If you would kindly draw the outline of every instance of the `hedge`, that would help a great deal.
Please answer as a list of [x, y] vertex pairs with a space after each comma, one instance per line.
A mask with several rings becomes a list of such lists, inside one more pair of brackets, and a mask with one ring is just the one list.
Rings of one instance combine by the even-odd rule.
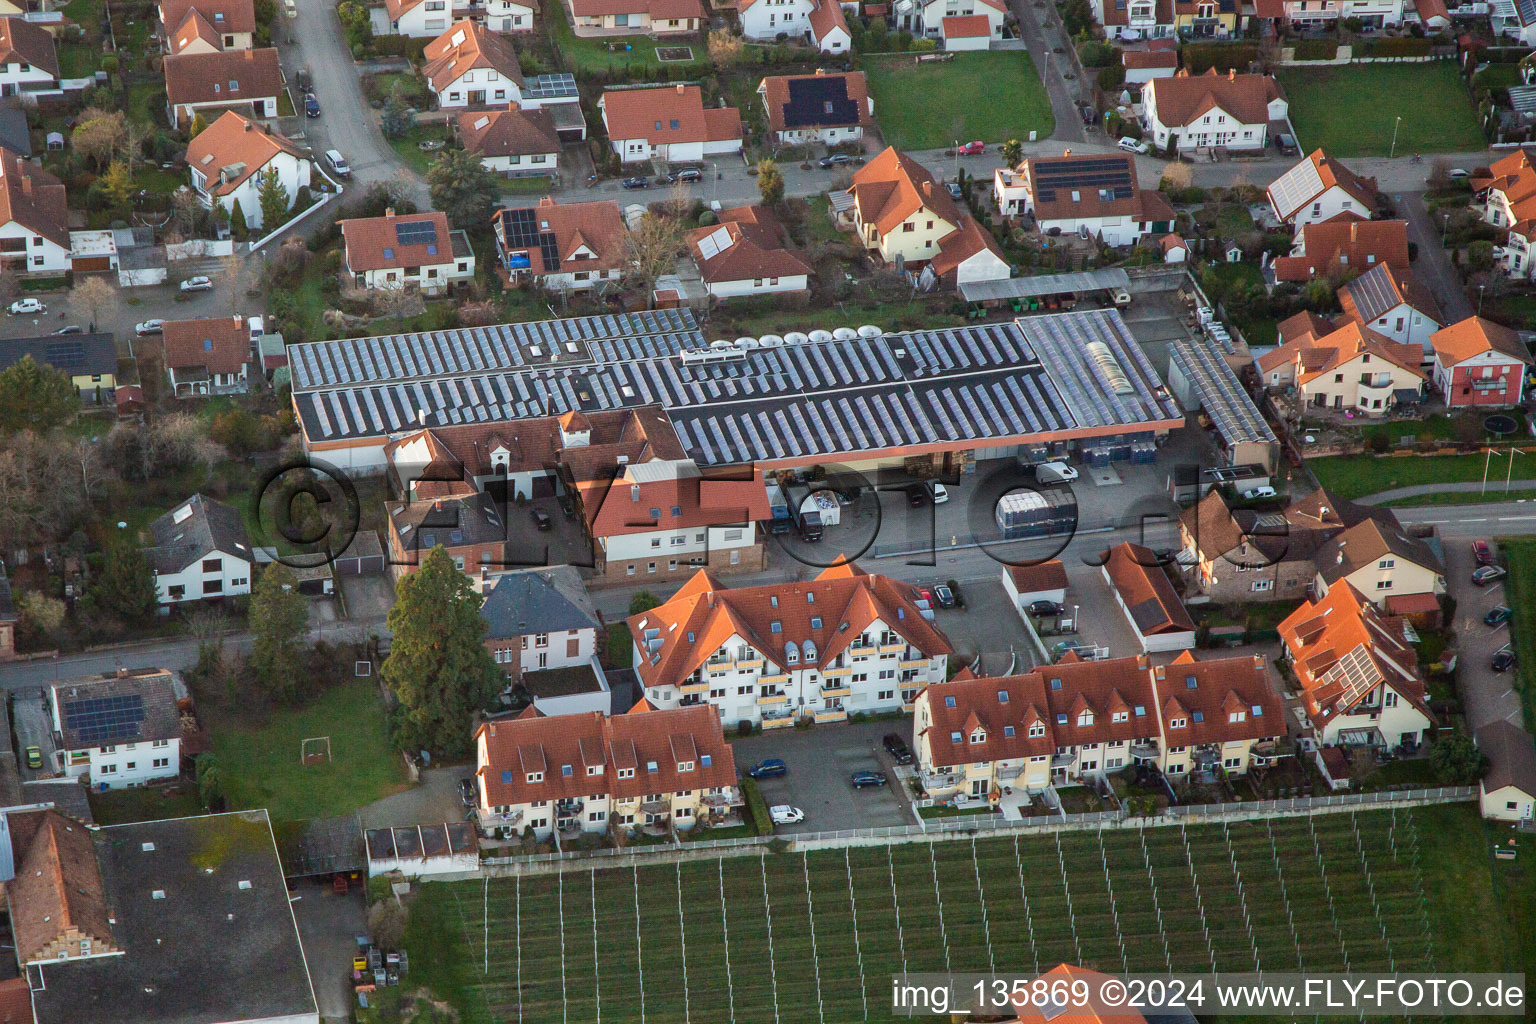
[[760, 836], [773, 834], [774, 828], [768, 807], [759, 787], [757, 780], [749, 776], [743, 778], [740, 786], [748, 815], [752, 819], [751, 824], [756, 834]]
[[1427, 38], [1404, 36], [1365, 40], [1354, 48], [1352, 56], [1385, 58], [1394, 57], [1424, 57], [1430, 54], [1433, 42]]
[[1305, 61], [1317, 61], [1332, 60], [1336, 58], [1338, 49], [1338, 41], [1321, 39], [1302, 39], [1297, 41], [1294, 50], [1294, 59]]
[[1202, 74], [1214, 67], [1219, 71], [1235, 70], [1246, 73], [1250, 66], [1259, 59], [1259, 49], [1255, 43], [1237, 43], [1219, 44], [1189, 44], [1183, 48], [1182, 57], [1184, 65], [1191, 75]]

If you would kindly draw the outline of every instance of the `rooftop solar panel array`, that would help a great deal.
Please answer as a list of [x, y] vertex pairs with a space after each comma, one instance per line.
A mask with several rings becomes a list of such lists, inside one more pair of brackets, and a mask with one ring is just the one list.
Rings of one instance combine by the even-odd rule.
[[1381, 264], [1345, 285], [1363, 321], [1370, 322], [1385, 314], [1399, 304], [1400, 296], [1388, 264]]
[[1171, 360], [1197, 394], [1201, 404], [1228, 445], [1243, 443], [1276, 443], [1276, 437], [1225, 361], [1208, 345], [1200, 341], [1175, 341], [1170, 349]]
[[573, 74], [541, 74], [525, 80], [521, 93], [524, 101], [536, 100], [575, 99], [580, 95]]
[[539, 249], [543, 268], [550, 269], [559, 266], [558, 245], [554, 232], [540, 230], [538, 212], [532, 208], [524, 207], [501, 210], [500, 214], [502, 229], [506, 246], [510, 249]]
[[401, 246], [409, 245], [435, 244], [437, 240], [436, 224], [429, 220], [422, 221], [400, 221], [395, 224], [396, 239]]
[[1303, 205], [1310, 201], [1322, 191], [1322, 182], [1318, 169], [1310, 158], [1306, 158], [1273, 182], [1268, 189], [1281, 216], [1288, 218]]
[[1131, 198], [1136, 190], [1131, 158], [1111, 155], [1102, 157], [1036, 161], [1032, 163], [1031, 171], [1038, 201], [1048, 203], [1056, 200], [1058, 192], [1111, 190], [1115, 199]]
[[[295, 362], [296, 400], [309, 441], [388, 436], [422, 426], [479, 423], [652, 405], [664, 407], [688, 455], [705, 466], [956, 441], [976, 442], [1102, 426], [1134, 428], [1181, 415], [1115, 311], [1108, 310], [970, 327], [739, 350], [720, 362], [684, 362], [681, 345], [658, 344], [655, 337], [589, 339], [584, 360], [554, 365], [503, 358], [496, 369], [413, 377], [368, 344], [352, 346], [389, 372], [368, 375], [361, 364], [345, 369], [304, 357]], [[1098, 369], [1070, 347], [1106, 339], [1134, 387], [1126, 395], [1114, 395]], [[568, 320], [515, 326], [558, 331]], [[490, 366], [494, 359], [467, 360], [457, 351], [453, 362]], [[341, 386], [318, 388], [322, 369]], [[440, 365], [450, 361], [446, 353], [435, 354]], [[412, 353], [417, 365], [429, 360]]]
[[63, 702], [64, 727], [87, 745], [103, 745], [137, 737], [145, 718], [145, 709], [142, 694], [122, 694], [113, 696], [84, 698]]
[[817, 76], [791, 79], [788, 84], [789, 99], [782, 109], [785, 127], [792, 129], [808, 127], [849, 125], [859, 123], [860, 113], [857, 101], [849, 96], [846, 79], [839, 76]]

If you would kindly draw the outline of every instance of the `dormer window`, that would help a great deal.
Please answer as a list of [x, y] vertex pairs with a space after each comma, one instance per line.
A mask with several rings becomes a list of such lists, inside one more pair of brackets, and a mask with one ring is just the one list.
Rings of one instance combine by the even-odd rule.
[[1045, 727], [1044, 723], [1040, 721], [1036, 721], [1030, 725], [1028, 732], [1029, 738], [1042, 738], [1045, 734]]
[[1170, 720], [1169, 727], [1173, 729], [1181, 729], [1187, 727], [1187, 720], [1181, 716]]
[[677, 763], [677, 772], [682, 773], [692, 772], [694, 769], [694, 762], [690, 760], [691, 761], [681, 761]]
[[1084, 710], [1078, 715], [1077, 724], [1080, 727], [1085, 727], [1092, 726], [1094, 722], [1094, 715], [1092, 711]]
[[1128, 713], [1124, 711], [1117, 711], [1112, 713], [1112, 722], [1116, 724], [1126, 722], [1128, 719]]
[[543, 782], [543, 772], [529, 772], [526, 776], [526, 780], [528, 784], [537, 784]]
[[1246, 712], [1240, 710], [1229, 713], [1229, 723], [1236, 723], [1246, 721]]
[[986, 738], [986, 733], [984, 729], [979, 728], [970, 733], [970, 742], [973, 744], [979, 744], [985, 742]]

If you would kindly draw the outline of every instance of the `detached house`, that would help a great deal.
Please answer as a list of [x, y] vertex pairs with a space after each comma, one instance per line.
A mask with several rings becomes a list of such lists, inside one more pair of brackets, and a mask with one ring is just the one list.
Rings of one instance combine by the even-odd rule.
[[557, 173], [561, 146], [552, 114], [544, 108], [523, 109], [511, 105], [507, 110], [462, 113], [457, 118], [458, 137], [465, 150], [478, 156], [486, 168], [507, 177], [552, 176]]
[[59, 67], [52, 35], [40, 25], [35, 25], [19, 17], [0, 17], [0, 97], [14, 96], [26, 92], [57, 87]]
[[532, 708], [516, 718], [489, 720], [475, 731], [477, 812], [480, 828], [507, 839], [529, 830], [540, 840], [555, 834], [562, 840], [612, 830], [652, 834], [691, 830], [701, 821], [722, 820], [742, 805], [731, 747], [725, 742], [719, 718], [707, 707], [655, 709], [642, 700], [626, 714], [609, 717], [599, 713], [543, 717]]
[[770, 42], [785, 36], [793, 40], [806, 40], [824, 53], [845, 54], [851, 50], [851, 37], [842, 7], [838, 0], [739, 0], [737, 7], [743, 35], [752, 40]]
[[281, 183], [291, 208], [299, 189], [311, 186], [313, 166], [309, 152], [286, 138], [233, 111], [227, 111], [190, 141], [186, 156], [191, 182], [203, 206], [210, 209], [215, 203], [231, 216], [237, 205], [249, 228], [265, 227], [259, 192], [263, 179], [272, 174]]
[[627, 233], [618, 205], [612, 201], [561, 204], [550, 197], [544, 197], [535, 208], [502, 208], [493, 215], [492, 224], [497, 243], [498, 271], [510, 285], [530, 281], [540, 287], [557, 292], [586, 291], [617, 286], [624, 275]]
[[994, 173], [994, 196], [1003, 215], [1015, 217], [1033, 216], [1042, 232], [1057, 228], [1063, 235], [1084, 231], [1111, 246], [1136, 245], [1148, 234], [1160, 236], [1170, 231], [1176, 215], [1163, 193], [1138, 187], [1134, 158], [1128, 154], [1068, 156], [1026, 159], [1014, 169], [998, 168]]
[[256, 20], [253, 0], [159, 0], [158, 11], [168, 54], [248, 50], [253, 49]]
[[[177, 700], [188, 696], [184, 685], [168, 670], [151, 668], [60, 681], [50, 684], [47, 694], [58, 763], [52, 767], [71, 778], [86, 778], [92, 790], [135, 787], [177, 777], [181, 770], [182, 719]], [[107, 705], [127, 712], [104, 720], [99, 710]]]
[[505, 673], [515, 697], [524, 697], [541, 714], [554, 715], [610, 712], [611, 694], [597, 655], [599, 630], [608, 637], [577, 570], [568, 565], [518, 569], [499, 574], [490, 585], [480, 613], [486, 624], [485, 645]]
[[161, 606], [191, 601], [249, 594], [253, 557], [241, 512], [235, 508], [196, 494], [171, 512], [153, 521], [148, 528], [154, 544], [144, 552], [155, 575], [158, 599]]
[[1181, 149], [1222, 147], [1231, 150], [1263, 152], [1267, 144], [1270, 123], [1284, 121], [1289, 107], [1279, 83], [1272, 76], [1230, 72], [1225, 77], [1212, 71], [1200, 76], [1183, 75], [1152, 79], [1142, 88], [1143, 126], [1150, 140], [1160, 149], [1173, 145]]
[[494, 32], [532, 32], [537, 5], [535, 0], [490, 0], [483, 4], [473, 4], [466, 0], [385, 0], [384, 6], [393, 34], [416, 38], [434, 38], [461, 19], [483, 16], [486, 28]]
[[1196, 628], [1156, 555], [1148, 548], [1125, 541], [1108, 550], [1101, 565], [1101, 572], [1119, 607], [1145, 652], [1161, 652], [1190, 649], [1194, 646]]
[[1501, 270], [1507, 275], [1523, 280], [1536, 276], [1536, 164], [1535, 149], [1522, 147], [1491, 164], [1489, 177], [1475, 177], [1472, 183], [1477, 199], [1473, 207], [1487, 223], [1508, 231], [1503, 243], [1495, 245], [1495, 257]]
[[[1174, 36], [1173, 0], [1100, 0], [1098, 18], [1109, 38], [1124, 41], [1134, 41], [1142, 38], [1159, 39]], [[1162, 75], [1150, 75], [1133, 79], [1130, 74], [1132, 63], [1130, 58], [1133, 51], [1124, 51], [1128, 82], [1135, 81], [1142, 82]], [[1175, 48], [1170, 52], [1173, 58], [1172, 69], [1178, 68], [1178, 56]], [[1166, 63], [1164, 59], [1153, 63], [1158, 67]]]
[[[954, 39], [962, 40], [958, 49], [986, 49], [992, 39], [1001, 38], [1002, 27], [1007, 15], [1006, 5], [1000, 0], [897, 0], [894, 11], [897, 28], [907, 30], [918, 36], [944, 40], [947, 48], [958, 48], [951, 45]], [[981, 46], [972, 46], [963, 41], [974, 38], [983, 41]], [[979, 23], [955, 19], [983, 19]]]
[[1298, 226], [1326, 221], [1345, 214], [1368, 220], [1375, 214], [1379, 197], [1375, 179], [1360, 178], [1338, 161], [1317, 148], [1270, 184], [1266, 192], [1270, 206], [1282, 222]]
[[698, 162], [710, 156], [739, 153], [742, 147], [740, 110], [733, 107], [705, 107], [699, 86], [678, 85], [604, 91], [598, 103], [605, 130], [613, 150], [624, 163], [647, 162], [655, 159], [673, 163]]
[[700, 32], [707, 17], [700, 0], [567, 0], [574, 33], [580, 37], [588, 37], [631, 34], [648, 34], [656, 37]]
[[935, 276], [953, 275], [957, 281], [996, 279], [1009, 276], [995, 243], [958, 208], [946, 189], [919, 163], [891, 146], [855, 172], [851, 189], [853, 224], [866, 248], [878, 253], [884, 262], [916, 266], [931, 261]]
[[1430, 338], [1434, 353], [1433, 380], [1448, 407], [1477, 406], [1509, 406], [1521, 404], [1526, 371], [1533, 361], [1526, 345], [1515, 331], [1475, 316], [1435, 332]]
[[1317, 601], [1309, 601], [1283, 620], [1278, 628], [1289, 665], [1298, 679], [1312, 734], [1324, 746], [1353, 745], [1414, 748], [1428, 739], [1427, 732], [1435, 724], [1426, 702], [1424, 683], [1417, 670], [1417, 659], [1404, 619], [1381, 614], [1351, 586], [1338, 586]]
[[909, 584], [867, 573], [850, 563], [827, 569], [808, 582], [726, 589], [709, 572], [698, 572], [665, 604], [627, 620], [635, 642], [635, 669], [648, 700], [657, 707], [713, 705], [709, 713], [730, 726], [745, 721], [767, 728], [789, 726], [802, 717], [821, 722], [845, 721], [850, 713], [900, 712], [924, 686], [944, 680], [951, 646]]
[[1275, 389], [1294, 386], [1303, 404], [1320, 409], [1350, 410], [1378, 416], [1400, 405], [1418, 402], [1428, 377], [1420, 370], [1420, 350], [1415, 345], [1402, 345], [1353, 320], [1337, 327], [1323, 320], [1318, 328], [1299, 326], [1299, 316], [1285, 322], [1295, 326], [1295, 335], [1281, 334], [1282, 344], [1261, 356], [1256, 362], [1264, 385]]
[[708, 294], [717, 299], [773, 293], [805, 293], [814, 269], [804, 256], [789, 248], [787, 231], [769, 209], [755, 205], [719, 211], [719, 225], [702, 227], [688, 232], [686, 240]]
[[54, 335], [0, 339], [0, 372], [26, 357], [66, 374], [82, 402], [92, 405], [114, 405], [117, 386], [115, 378], [118, 367], [117, 349], [110, 332], [64, 336]]
[[439, 295], [457, 282], [472, 280], [475, 273], [475, 256], [465, 231], [450, 230], [445, 213], [435, 212], [397, 216], [391, 208], [381, 217], [340, 220], [344, 248], [344, 266], [356, 287], [366, 289], [414, 287], [427, 295]]
[[454, 24], [426, 46], [423, 55], [423, 74], [440, 108], [520, 105], [524, 80], [519, 61], [512, 43], [474, 21], [464, 20]]
[[1314, 594], [1325, 595], [1344, 585], [1367, 598], [1389, 614], [1421, 617], [1432, 623], [1438, 621], [1440, 610], [1439, 598], [1446, 593], [1445, 567], [1438, 553], [1427, 541], [1407, 534], [1392, 516], [1369, 516], [1322, 542], [1316, 553], [1317, 573], [1313, 583]]
[[1410, 272], [1397, 270], [1387, 264], [1373, 268], [1341, 287], [1337, 293], [1345, 320], [1352, 320], [1394, 342], [1419, 348], [1422, 362], [1429, 363], [1432, 355], [1431, 336], [1446, 324], [1437, 299]]
[[165, 363], [173, 392], [177, 397], [187, 397], [243, 393], [248, 390], [248, 365], [252, 357], [252, 343], [246, 317], [236, 315], [204, 319], [165, 321], [162, 339]]
[[0, 147], [0, 274], [61, 274], [70, 269], [70, 239], [65, 186], [51, 174]]
[[1260, 656], [1196, 660], [1187, 650], [1167, 665], [1153, 667], [1146, 656], [1085, 662], [1073, 655], [1020, 676], [958, 679], [929, 686], [916, 697], [913, 728], [919, 778], [926, 793], [937, 800], [959, 796], [1001, 802], [1005, 788], [1023, 794], [1041, 792], [1049, 787], [1078, 785], [1136, 765], [1153, 766], [1172, 778], [1200, 770], [1243, 776], [1255, 762], [1278, 754], [1278, 740], [1285, 735], [1284, 708], [1269, 680], [1265, 660]]
[[234, 109], [248, 112], [257, 119], [278, 117], [278, 96], [285, 90], [277, 50], [267, 49], [206, 52], [185, 52], [167, 56], [163, 63], [169, 115], [172, 128], [186, 129], [197, 114]]
[[1409, 272], [1407, 225], [1403, 220], [1367, 221], [1340, 214], [1332, 220], [1303, 224], [1297, 230], [1291, 255], [1276, 258], [1272, 263], [1277, 281], [1304, 283], [1315, 278], [1366, 271], [1383, 264], [1399, 274]]
[[864, 72], [829, 73], [818, 69], [813, 75], [764, 77], [756, 91], [762, 99], [769, 127], [778, 142], [793, 145], [816, 142], [832, 145], [863, 140], [865, 129], [874, 125], [874, 107]]

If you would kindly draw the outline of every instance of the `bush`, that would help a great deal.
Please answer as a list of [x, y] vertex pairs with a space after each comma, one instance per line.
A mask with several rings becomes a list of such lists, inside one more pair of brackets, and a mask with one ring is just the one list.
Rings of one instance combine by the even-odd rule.
[[1096, 74], [1096, 83], [1099, 89], [1107, 93], [1116, 91], [1122, 87], [1125, 81], [1125, 69], [1122, 64], [1116, 63], [1101, 68]]
[[772, 835], [774, 828], [768, 807], [756, 780], [747, 776], [741, 782], [741, 789], [747, 813], [754, 831], [758, 836]]
[[1182, 52], [1182, 60], [1190, 75], [1202, 74], [1213, 68], [1221, 72], [1232, 70], [1245, 73], [1258, 58], [1259, 52], [1257, 44], [1243, 43], [1206, 43], [1186, 45]]
[[912, 52], [921, 53], [932, 52], [937, 49], [937, 40], [930, 38], [913, 39], [909, 49]]
[[1316, 39], [1303, 39], [1296, 42], [1294, 53], [1295, 59], [1306, 61], [1332, 60], [1337, 56], [1338, 44], [1336, 40]]
[[1117, 51], [1107, 43], [1096, 40], [1090, 40], [1081, 44], [1078, 49], [1079, 59], [1084, 68], [1105, 68], [1117, 62]]

